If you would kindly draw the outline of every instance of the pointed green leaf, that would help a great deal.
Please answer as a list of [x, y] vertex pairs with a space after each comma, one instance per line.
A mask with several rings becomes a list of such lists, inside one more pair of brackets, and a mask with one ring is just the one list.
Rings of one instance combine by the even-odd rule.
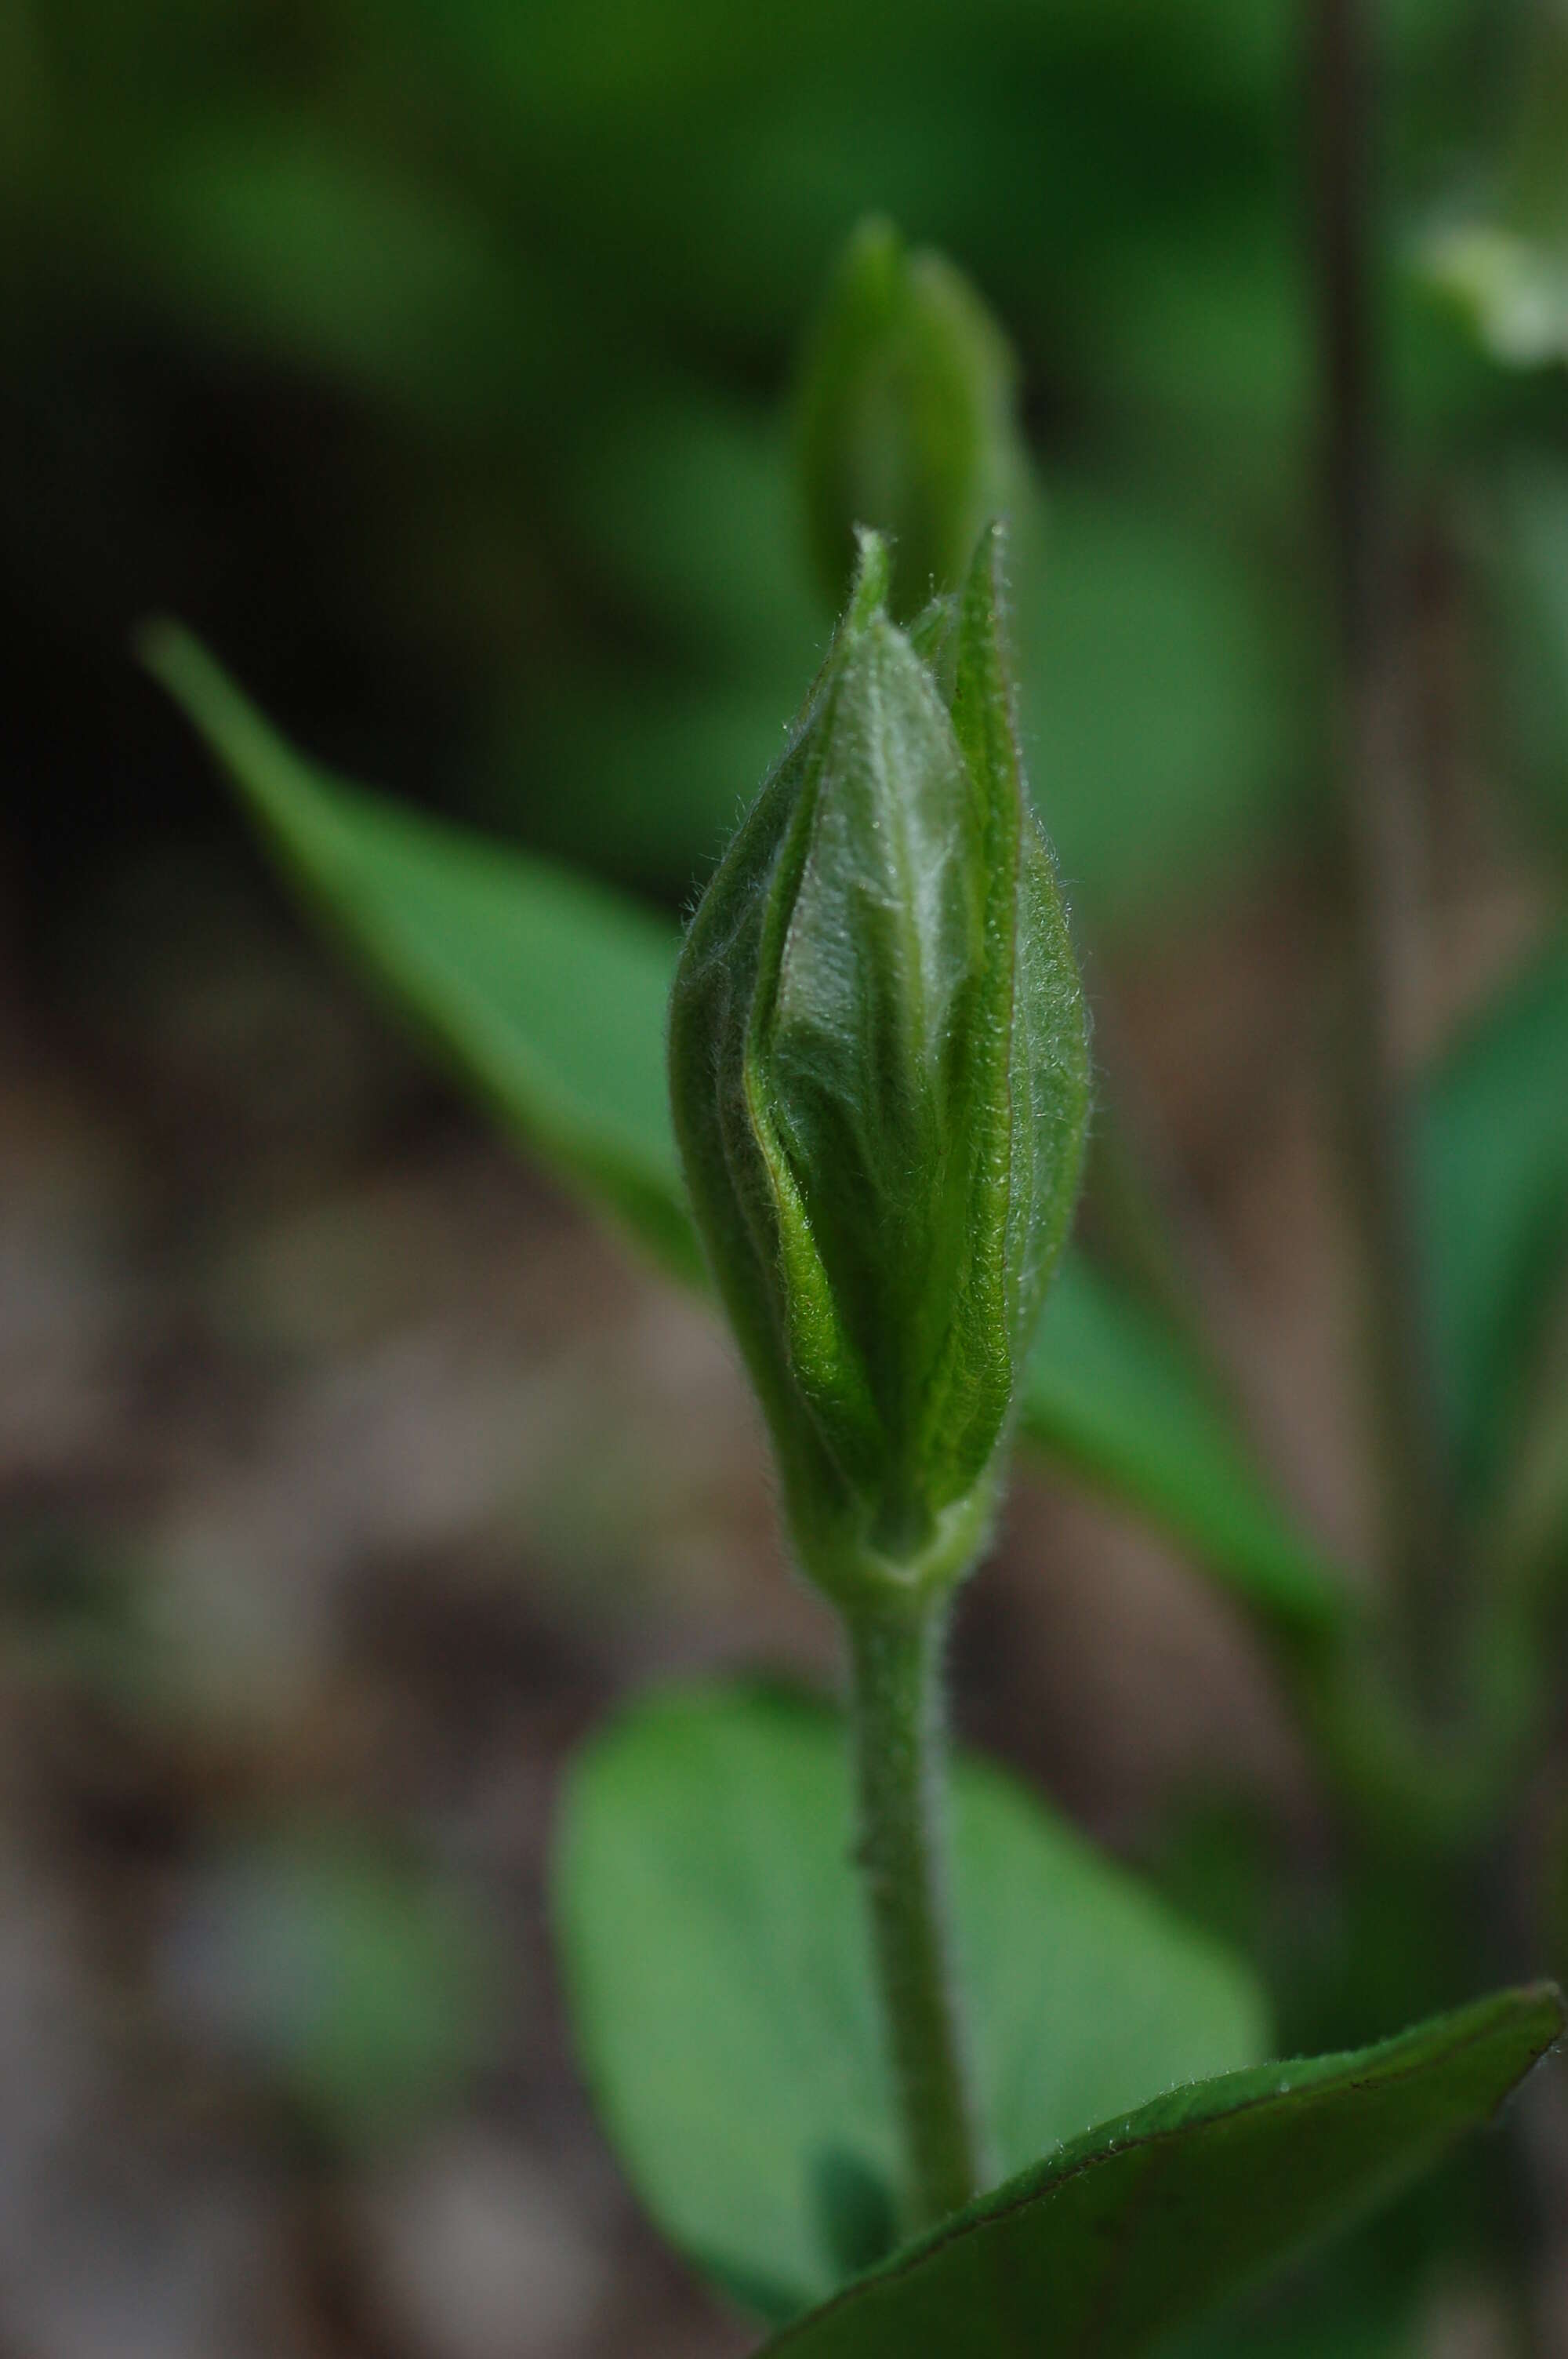
[[1563, 2030], [1562, 2000], [1549, 1984], [1493, 1996], [1357, 2054], [1261, 2068], [1173, 2093], [1057, 2150], [784, 2332], [766, 2347], [772, 2359], [994, 2359], [1026, 2352], [1061, 2359], [1133, 2359], [1389, 2194], [1489, 2115]]
[[[782, 2317], [831, 2290], [881, 2221], [890, 2226], [897, 2148], [852, 1852], [852, 1804], [847, 1733], [835, 1716], [797, 1701], [754, 1691], [689, 1689], [643, 1702], [597, 1740], [575, 1769], [562, 1821], [555, 1882], [557, 1917], [581, 2056], [622, 2159], [666, 2234], [702, 2267], [763, 2315]], [[955, 1905], [962, 1966], [971, 2001], [978, 2086], [1001, 2171], [1013, 2171], [1062, 2138], [1174, 2082], [1253, 2060], [1266, 2046], [1261, 2004], [1249, 1973], [996, 1770], [961, 1761], [954, 1789]]]
[[[529, 1149], [631, 1227], [664, 1265], [690, 1279], [701, 1266], [681, 1189], [665, 1081], [665, 1017], [679, 940], [673, 927], [626, 899], [521, 852], [415, 813], [315, 769], [282, 741], [189, 635], [165, 625], [148, 637], [146, 658], [220, 757], [265, 839], [302, 893]], [[1244, 1600], [1284, 1628], [1331, 1630], [1346, 1614], [1346, 1584], [1273, 1503], [1205, 1382], [1157, 1320], [1117, 1294], [1070, 1251], [1049, 1301], [1024, 1381], [1022, 1434], [1092, 1484], [1133, 1502]]]
[[1091, 1485], [1133, 1502], [1185, 1545], [1279, 1635], [1290, 1640], [1336, 1631], [1352, 1612], [1352, 1593], [1334, 1562], [1292, 1523], [1260, 1476], [1203, 1371], [1173, 1331], [1078, 1255], [1065, 1263], [1045, 1309], [1022, 1397], [1021, 1428]]
[[148, 634], [146, 658], [222, 759], [281, 864], [310, 901], [529, 1148], [633, 1229], [659, 1258], [690, 1278], [700, 1268], [676, 1166], [664, 1071], [665, 1012], [677, 945], [674, 929], [661, 919], [575, 875], [411, 811], [308, 766], [275, 734], [191, 637], [170, 626]]
[[828, 601], [839, 604], [851, 571], [858, 528], [870, 527], [889, 537], [893, 549], [896, 616], [905, 620], [935, 592], [957, 588], [987, 519], [1015, 509], [1029, 496], [1029, 469], [1017, 425], [1018, 364], [999, 325], [965, 277], [940, 254], [909, 250], [892, 223], [874, 217], [860, 223], [838, 260], [802, 358], [797, 397], [800, 480], [813, 557]]

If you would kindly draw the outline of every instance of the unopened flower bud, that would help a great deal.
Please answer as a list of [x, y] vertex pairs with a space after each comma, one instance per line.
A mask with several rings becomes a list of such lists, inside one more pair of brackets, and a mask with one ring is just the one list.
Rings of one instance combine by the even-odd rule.
[[840, 605], [854, 561], [856, 527], [868, 525], [892, 539], [895, 615], [907, 618], [933, 594], [956, 590], [986, 519], [1025, 506], [1029, 474], [1016, 425], [1018, 370], [1006, 337], [968, 280], [938, 253], [908, 250], [891, 223], [872, 219], [857, 229], [838, 267], [806, 348], [797, 399], [800, 464], [813, 560], [833, 605]]
[[1085, 1009], [1053, 858], [1024, 790], [1000, 625], [1000, 532], [985, 532], [961, 592], [905, 634], [888, 618], [884, 544], [866, 533], [852, 602], [785, 747], [708, 888], [685, 943], [671, 1002], [670, 1067], [675, 1121], [696, 1220], [772, 1431], [792, 1536], [806, 1571], [846, 1603], [881, 1582], [939, 1584], [960, 1577], [985, 1540], [1019, 1373], [1076, 1201], [1088, 1092]]

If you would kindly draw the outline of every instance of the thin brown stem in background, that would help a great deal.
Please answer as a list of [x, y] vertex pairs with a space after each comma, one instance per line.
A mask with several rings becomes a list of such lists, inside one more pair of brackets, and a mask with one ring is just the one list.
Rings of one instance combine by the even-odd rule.
[[1424, 1702], [1446, 1713], [1456, 1640], [1455, 1529], [1440, 1420], [1427, 1293], [1419, 1254], [1411, 1106], [1406, 1057], [1421, 871], [1421, 828], [1406, 754], [1390, 497], [1379, 394], [1374, 319], [1373, 22], [1368, 0], [1309, 0], [1317, 294], [1322, 375], [1322, 494], [1331, 574], [1339, 690], [1339, 821], [1349, 940], [1341, 1045], [1346, 1088], [1346, 1131], [1371, 1328], [1371, 1372], [1383, 1450], [1390, 1544], [1411, 1667]]

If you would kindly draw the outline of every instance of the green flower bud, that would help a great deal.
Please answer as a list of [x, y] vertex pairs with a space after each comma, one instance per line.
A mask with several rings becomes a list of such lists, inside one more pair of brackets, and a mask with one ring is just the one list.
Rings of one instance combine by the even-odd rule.
[[888, 619], [885, 547], [866, 533], [853, 600], [784, 748], [699, 904], [676, 973], [669, 1038], [674, 1118], [696, 1220], [772, 1430], [791, 1533], [806, 1572], [846, 1603], [887, 1581], [926, 1586], [957, 1579], [984, 1544], [1018, 1375], [1076, 1201], [1088, 1094], [1085, 1009], [1053, 858], [1024, 789], [999, 621], [1000, 535], [985, 533], [959, 599], [937, 604], [907, 636]]
[[972, 288], [945, 258], [933, 252], [910, 253], [891, 223], [872, 219], [856, 231], [835, 274], [806, 353], [797, 399], [799, 455], [812, 556], [834, 607], [839, 606], [854, 560], [855, 530], [867, 524], [893, 541], [899, 616], [912, 614], [931, 594], [956, 589], [988, 517], [1025, 508], [1029, 471], [1016, 426], [1018, 367], [1006, 338]]

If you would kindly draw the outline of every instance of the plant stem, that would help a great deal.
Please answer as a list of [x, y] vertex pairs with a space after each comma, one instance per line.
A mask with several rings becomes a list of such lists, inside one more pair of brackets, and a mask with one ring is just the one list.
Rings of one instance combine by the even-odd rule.
[[1377, 395], [1370, 280], [1372, 45], [1367, 0], [1308, 0], [1314, 67], [1317, 262], [1324, 402], [1324, 496], [1331, 553], [1341, 701], [1340, 822], [1349, 908], [1351, 1003], [1343, 1032], [1354, 1193], [1372, 1311], [1373, 1376], [1383, 1438], [1393, 1566], [1399, 1585], [1407, 1658], [1422, 1701], [1443, 1715], [1455, 1638], [1454, 1536], [1415, 1220], [1411, 1128], [1400, 1033], [1410, 989], [1410, 919], [1419, 883], [1419, 817], [1411, 796], [1401, 732], [1399, 651], [1390, 618], [1389, 505]]
[[860, 1819], [858, 1859], [864, 1878], [876, 1971], [915, 2226], [929, 2225], [964, 2204], [977, 2191], [981, 2173], [947, 1926], [944, 1832], [944, 1735], [940, 1706], [940, 1671], [946, 1608], [941, 1599], [900, 1594], [859, 1607], [850, 1621], [854, 1734]]

